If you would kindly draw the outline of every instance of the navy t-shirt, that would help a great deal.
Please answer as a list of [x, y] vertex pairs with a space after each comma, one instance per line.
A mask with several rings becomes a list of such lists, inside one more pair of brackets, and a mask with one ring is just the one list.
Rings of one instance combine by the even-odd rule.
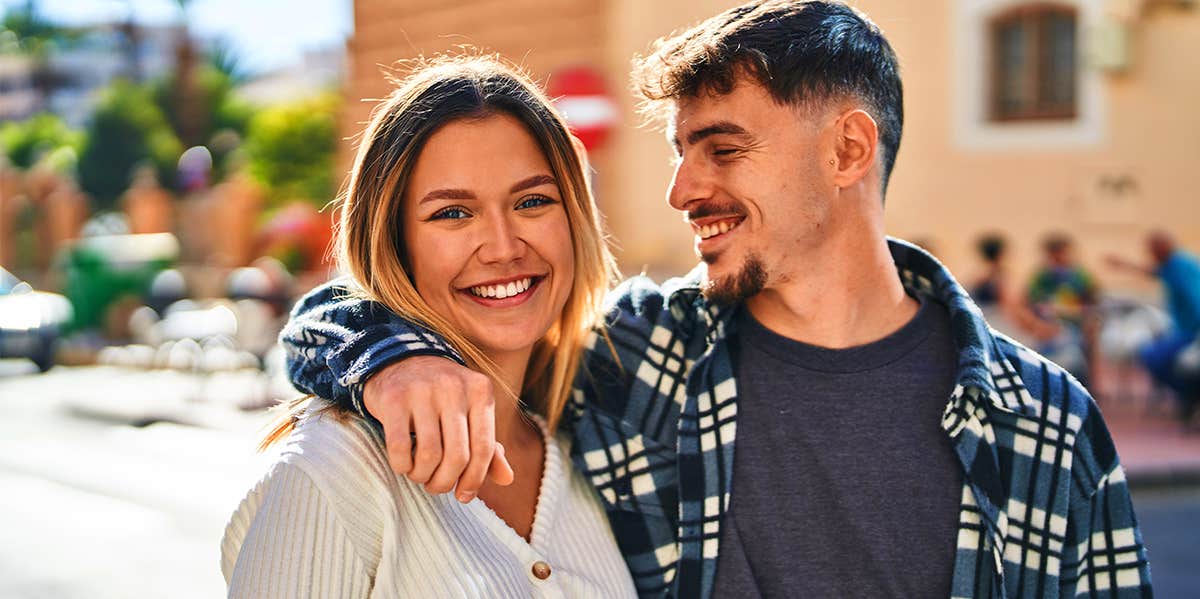
[[722, 522], [714, 597], [945, 597], [950, 592], [962, 495], [962, 470], [940, 421], [954, 386], [956, 354], [947, 311], [941, 305], [926, 301], [911, 322], [881, 340], [862, 346], [833, 351], [788, 339], [763, 327], [744, 308], [738, 318], [734, 353], [739, 395], [731, 505]]

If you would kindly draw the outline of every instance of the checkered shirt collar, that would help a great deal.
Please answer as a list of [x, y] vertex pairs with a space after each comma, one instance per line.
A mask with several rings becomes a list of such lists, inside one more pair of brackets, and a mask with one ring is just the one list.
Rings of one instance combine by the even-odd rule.
[[[950, 412], [969, 408], [959, 404], [987, 397], [990, 406], [1005, 412], [1028, 415], [1035, 410], [1030, 397], [1014, 366], [999, 351], [995, 339], [996, 332], [990, 329], [978, 307], [946, 267], [925, 250], [901, 239], [889, 237], [888, 244], [903, 284], [909, 292], [945, 305], [950, 315], [957, 354], [958, 364], [955, 389], [948, 406], [946, 427], [953, 437], [960, 423], [950, 420]], [[685, 276], [668, 281], [664, 286], [670, 308], [676, 317], [682, 320], [686, 314], [697, 314], [704, 320], [707, 339], [710, 348], [723, 340], [731, 329], [736, 306], [719, 306], [706, 301], [700, 293], [707, 268], [702, 262]]]

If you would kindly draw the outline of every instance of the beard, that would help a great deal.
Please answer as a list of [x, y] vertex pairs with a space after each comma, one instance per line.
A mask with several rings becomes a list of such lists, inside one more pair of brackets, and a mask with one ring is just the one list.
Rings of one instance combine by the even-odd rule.
[[[757, 254], [749, 253], [738, 271], [731, 275], [718, 279], [709, 279], [705, 284], [702, 290], [704, 296], [710, 301], [720, 306], [730, 306], [739, 304], [762, 291], [767, 281], [767, 274], [761, 258]], [[716, 257], [703, 256], [703, 260], [710, 264], [715, 261]]]

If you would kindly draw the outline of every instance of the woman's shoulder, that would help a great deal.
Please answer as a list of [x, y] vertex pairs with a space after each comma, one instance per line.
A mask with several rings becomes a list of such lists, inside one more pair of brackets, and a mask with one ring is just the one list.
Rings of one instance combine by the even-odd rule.
[[320, 399], [313, 399], [303, 412], [297, 415], [294, 427], [279, 451], [278, 461], [296, 466], [315, 479], [323, 478], [327, 474], [342, 479], [354, 474], [360, 477], [387, 480], [392, 470], [388, 467], [382, 433], [361, 418], [341, 411], [336, 407]]
[[389, 514], [387, 507], [392, 494], [385, 459], [383, 471], [378, 467], [381, 442], [369, 427], [310, 403], [310, 409], [298, 415], [294, 426], [286, 440], [276, 446], [262, 476], [248, 491], [228, 520], [222, 542], [222, 569], [228, 583], [233, 580], [235, 568], [243, 561], [241, 555], [248, 549], [259, 556], [245, 563], [279, 558], [289, 560], [293, 543], [309, 552], [328, 551], [344, 539], [354, 548], [354, 563], [372, 572], [379, 559], [379, 535]]

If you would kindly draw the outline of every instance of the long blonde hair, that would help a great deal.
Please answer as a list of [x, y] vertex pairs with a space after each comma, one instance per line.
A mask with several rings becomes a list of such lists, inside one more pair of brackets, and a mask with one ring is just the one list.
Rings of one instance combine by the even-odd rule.
[[[571, 233], [576, 275], [562, 314], [534, 347], [519, 398], [513, 390], [501, 389], [515, 401], [524, 398], [530, 408], [544, 417], [553, 430], [560, 421], [588, 335], [602, 324], [602, 298], [618, 275], [584, 171], [584, 166], [563, 120], [540, 89], [525, 74], [491, 55], [447, 56], [421, 61], [407, 77], [396, 82], [397, 88], [376, 106], [360, 141], [347, 187], [341, 198], [337, 238], [339, 264], [360, 284], [363, 297], [383, 304], [399, 316], [442, 337], [462, 355], [470, 367], [481, 371], [503, 387], [497, 368], [487, 356], [427, 304], [414, 287], [405, 250], [403, 223], [403, 198], [406, 185], [426, 140], [441, 127], [455, 120], [484, 118], [501, 113], [517, 118], [539, 144], [558, 183]], [[269, 433], [264, 446], [285, 435], [292, 427], [288, 424]]]

